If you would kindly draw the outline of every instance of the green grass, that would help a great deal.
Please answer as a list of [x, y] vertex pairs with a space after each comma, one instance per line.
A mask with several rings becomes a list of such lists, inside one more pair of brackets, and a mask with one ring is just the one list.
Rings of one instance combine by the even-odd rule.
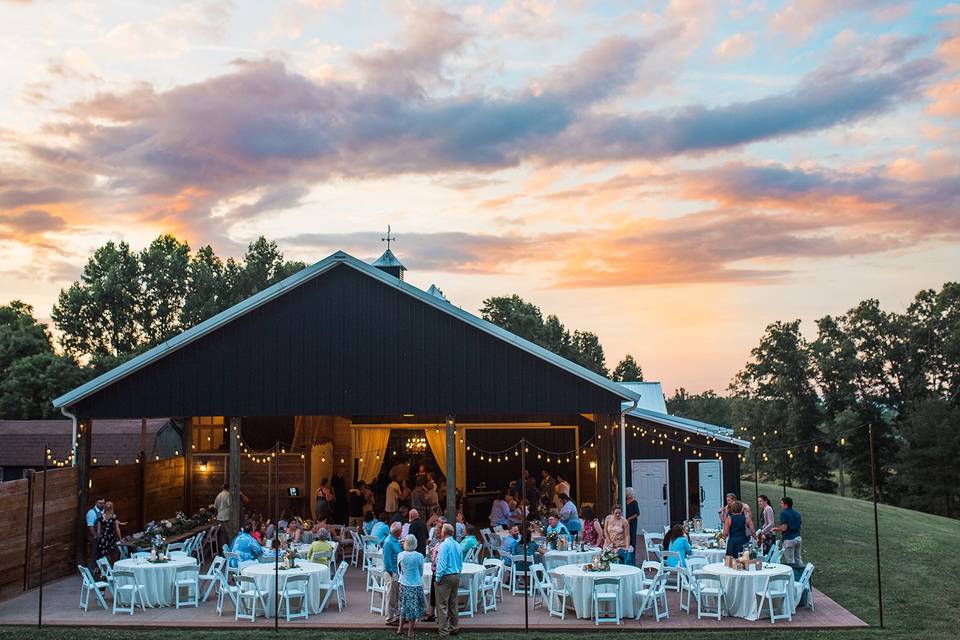
[[[869, 629], [837, 631], [795, 631], [762, 629], [758, 631], [658, 633], [658, 639], [705, 638], [712, 640], [741, 640], [746, 636], [760, 638], [858, 640], [915, 638], [936, 639], [960, 635], [960, 589], [955, 581], [960, 575], [960, 521], [887, 506], [880, 506], [880, 518], [886, 629], [880, 631], [877, 603], [872, 503], [855, 499], [788, 489], [804, 520], [804, 557], [815, 564], [814, 585], [873, 627]], [[38, 638], [53, 640], [225, 640], [248, 640], [279, 637], [295, 640], [311, 638], [337, 638], [341, 640], [387, 640], [393, 636], [389, 630], [361, 631], [282, 630], [277, 636], [270, 631], [167, 630], [49, 629], [4, 628], [3, 640]], [[463, 636], [507, 638], [514, 640], [556, 640], [558, 633], [497, 633], [465, 632]], [[783, 492], [779, 486], [760, 484], [760, 491], [775, 501]], [[743, 480], [744, 499], [754, 502], [754, 483]], [[578, 631], [577, 635], [601, 639], [601, 633]], [[625, 630], [615, 636], [630, 638], [639, 634]], [[419, 638], [435, 637], [434, 632], [417, 633]], [[613, 633], [605, 628], [604, 638]]]

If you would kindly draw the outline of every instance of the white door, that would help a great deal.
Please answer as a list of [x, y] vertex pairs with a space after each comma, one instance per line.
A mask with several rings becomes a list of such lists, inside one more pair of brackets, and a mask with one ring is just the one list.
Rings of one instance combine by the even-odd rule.
[[664, 460], [632, 460], [632, 484], [639, 509], [638, 525], [637, 531], [644, 530], [654, 533], [663, 533], [663, 527], [670, 524], [669, 511], [668, 463]]
[[705, 528], [719, 529], [720, 525], [719, 514], [724, 502], [721, 472], [721, 464], [719, 460], [701, 462], [698, 464], [699, 478], [701, 514]]

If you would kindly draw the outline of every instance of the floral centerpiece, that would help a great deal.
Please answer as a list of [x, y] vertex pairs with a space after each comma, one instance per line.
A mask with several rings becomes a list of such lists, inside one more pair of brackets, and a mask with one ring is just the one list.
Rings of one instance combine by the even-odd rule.
[[165, 538], [157, 532], [151, 539], [151, 550], [147, 561], [154, 562], [167, 562], [166, 552], [167, 544]]
[[178, 511], [173, 519], [166, 519], [148, 522], [141, 533], [130, 536], [139, 548], [146, 549], [153, 547], [153, 539], [158, 535], [166, 538], [179, 535], [202, 526], [209, 524], [215, 515], [215, 511], [208, 506], [197, 511], [194, 515], [189, 517], [183, 511]]
[[289, 549], [283, 553], [283, 567], [285, 570], [297, 568], [296, 562], [297, 556], [296, 551], [292, 549]]
[[612, 547], [606, 546], [598, 554], [594, 555], [591, 563], [584, 565], [584, 570], [595, 572], [602, 572], [609, 571], [611, 564], [619, 562], [619, 559]]
[[546, 540], [548, 548], [552, 550], [556, 550], [559, 538], [559, 534], [555, 531], [551, 531], [546, 536]]

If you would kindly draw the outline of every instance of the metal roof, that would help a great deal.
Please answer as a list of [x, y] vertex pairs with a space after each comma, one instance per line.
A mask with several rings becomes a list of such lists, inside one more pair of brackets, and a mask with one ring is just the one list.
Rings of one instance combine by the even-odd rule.
[[639, 394], [638, 408], [649, 410], [665, 414], [669, 414], [668, 413], [662, 387], [660, 382], [621, 382], [620, 384]]
[[750, 448], [751, 442], [734, 437], [731, 429], [695, 420], [667, 414], [667, 413], [638, 408], [627, 412], [627, 416], [635, 417], [671, 427], [706, 436], [745, 448]]
[[288, 291], [340, 265], [347, 266], [378, 280], [468, 324], [548, 362], [606, 390], [618, 397], [632, 401], [640, 398], [638, 393], [551, 352], [500, 327], [471, 314], [442, 299], [436, 297], [342, 251], [338, 251], [331, 255], [210, 318], [55, 399], [52, 404], [56, 407], [68, 407], [171, 353], [216, 330], [220, 327], [284, 294]]
[[389, 248], [374, 262], [373, 262], [371, 266], [382, 268], [386, 267], [399, 268], [406, 270], [406, 267], [400, 262]]

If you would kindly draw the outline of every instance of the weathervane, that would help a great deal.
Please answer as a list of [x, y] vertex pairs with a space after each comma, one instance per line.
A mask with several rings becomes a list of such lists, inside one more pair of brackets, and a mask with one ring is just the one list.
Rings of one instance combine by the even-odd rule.
[[391, 227], [389, 224], [387, 232], [386, 237], [381, 238], [381, 241], [385, 241], [387, 244], [387, 250], [390, 251], [390, 245], [391, 241], [395, 241], [397, 237], [391, 235]]

